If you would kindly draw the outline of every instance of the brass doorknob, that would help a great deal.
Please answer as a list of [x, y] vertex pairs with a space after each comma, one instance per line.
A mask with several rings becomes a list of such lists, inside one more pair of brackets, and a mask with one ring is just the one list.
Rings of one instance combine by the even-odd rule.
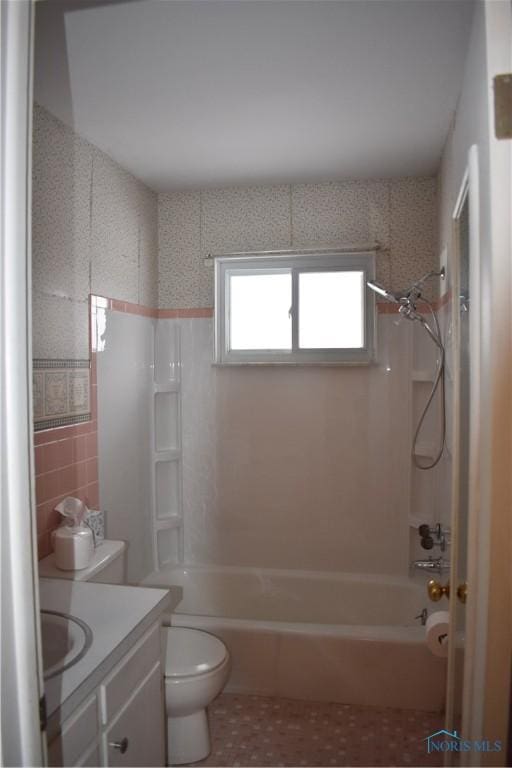
[[448, 598], [450, 593], [450, 587], [449, 583], [442, 585], [434, 579], [430, 579], [427, 585], [427, 590], [430, 601], [437, 602], [444, 596]]
[[467, 600], [468, 588], [467, 584], [468, 583], [464, 582], [458, 586], [457, 591], [457, 596], [460, 602], [464, 604], [465, 604]]

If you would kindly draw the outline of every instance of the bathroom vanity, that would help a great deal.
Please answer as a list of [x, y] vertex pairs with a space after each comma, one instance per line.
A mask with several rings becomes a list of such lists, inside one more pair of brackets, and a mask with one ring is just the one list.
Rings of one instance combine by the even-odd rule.
[[161, 632], [162, 614], [173, 610], [180, 596], [168, 590], [58, 580], [40, 579], [40, 609], [73, 615], [88, 625], [92, 633], [92, 643], [77, 663], [47, 681], [45, 685], [49, 766], [104, 766], [165, 765], [165, 742]]

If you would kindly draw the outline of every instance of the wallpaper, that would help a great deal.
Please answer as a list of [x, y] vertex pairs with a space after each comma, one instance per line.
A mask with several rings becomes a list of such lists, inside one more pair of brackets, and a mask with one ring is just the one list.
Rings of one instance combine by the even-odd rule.
[[396, 289], [407, 286], [438, 263], [437, 242], [436, 179], [429, 177], [266, 186], [244, 188], [210, 189], [194, 192], [160, 194], [158, 198], [159, 262], [158, 300], [160, 308], [204, 307], [213, 305], [213, 267], [203, 262], [207, 253], [221, 253], [239, 250], [260, 250], [290, 248], [334, 247], [341, 244], [357, 244], [378, 240], [386, 249], [377, 256], [377, 279]]
[[32, 234], [33, 270], [33, 357], [42, 359], [55, 358], [89, 358], [88, 315], [88, 297], [91, 292], [154, 307], [157, 302], [158, 247], [157, 240], [157, 195], [95, 147], [83, 139], [41, 107], [35, 103], [33, 127], [33, 229]]
[[39, 358], [83, 358], [88, 356], [87, 298], [90, 292], [140, 304], [163, 308], [208, 307], [213, 305], [213, 266], [203, 263], [206, 254], [243, 250], [322, 247], [379, 240], [384, 248], [377, 258], [377, 278], [394, 289], [404, 287], [438, 263], [435, 178], [407, 178], [228, 188], [157, 195], [107, 156], [36, 104], [34, 110], [33, 195], [33, 355]]

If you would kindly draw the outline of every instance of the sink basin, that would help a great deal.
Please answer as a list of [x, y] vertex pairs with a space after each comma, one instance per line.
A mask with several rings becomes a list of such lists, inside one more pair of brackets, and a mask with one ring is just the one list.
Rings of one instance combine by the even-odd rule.
[[60, 612], [45, 610], [41, 610], [41, 627], [43, 654], [43, 676], [45, 680], [55, 677], [78, 662], [87, 652], [92, 642], [93, 635], [89, 626], [84, 622], [76, 617]]

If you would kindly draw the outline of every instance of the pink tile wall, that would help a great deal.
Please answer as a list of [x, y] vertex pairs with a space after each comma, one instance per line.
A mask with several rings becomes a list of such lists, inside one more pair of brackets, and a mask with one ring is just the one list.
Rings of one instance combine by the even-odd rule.
[[90, 509], [99, 507], [97, 422], [97, 400], [96, 361], [94, 353], [91, 358], [91, 406], [92, 420], [83, 424], [41, 431], [34, 434], [36, 487], [36, 506], [39, 558], [43, 558], [52, 551], [51, 532], [59, 525], [60, 515], [54, 511], [55, 506], [64, 498], [71, 495], [83, 500]]
[[97, 296], [91, 296], [91, 305], [93, 309], [97, 306], [103, 309], [148, 317], [169, 319], [170, 318], [198, 318], [213, 317], [214, 311], [214, 307], [190, 308], [168, 309], [159, 309], [110, 298]]

